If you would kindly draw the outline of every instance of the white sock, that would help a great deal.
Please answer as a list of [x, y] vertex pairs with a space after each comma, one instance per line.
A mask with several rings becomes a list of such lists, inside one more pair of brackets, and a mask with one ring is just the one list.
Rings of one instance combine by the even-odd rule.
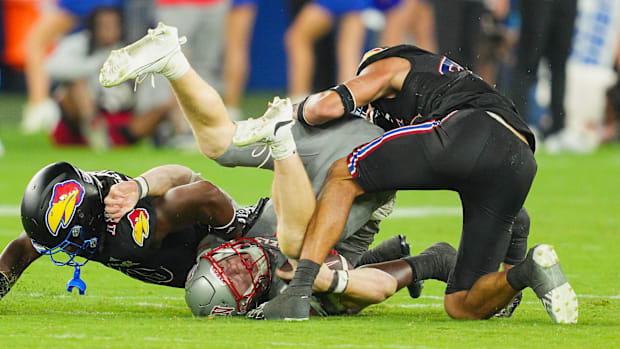
[[184, 55], [179, 48], [179, 51], [173, 54], [168, 61], [161, 73], [163, 75], [170, 80], [175, 80], [179, 78], [185, 74], [190, 69], [190, 65], [188, 61]]

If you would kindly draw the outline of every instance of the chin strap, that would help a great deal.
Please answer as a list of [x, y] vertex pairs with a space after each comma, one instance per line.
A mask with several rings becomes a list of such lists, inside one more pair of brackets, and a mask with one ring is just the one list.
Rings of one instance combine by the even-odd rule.
[[67, 286], [67, 290], [70, 294], [71, 293], [73, 288], [77, 287], [80, 295], [84, 295], [86, 290], [86, 285], [84, 281], [80, 278], [81, 270], [80, 271], [80, 266], [75, 266], [75, 268], [74, 275], [72, 279], [68, 281]]

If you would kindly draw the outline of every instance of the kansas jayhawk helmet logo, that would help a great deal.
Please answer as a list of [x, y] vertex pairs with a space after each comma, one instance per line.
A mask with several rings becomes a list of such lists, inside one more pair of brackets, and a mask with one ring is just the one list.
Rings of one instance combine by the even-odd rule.
[[136, 208], [130, 212], [127, 216], [131, 224], [133, 229], [132, 236], [137, 245], [142, 247], [144, 243], [144, 240], [148, 238], [149, 234], [149, 215], [147, 210], [142, 208]]
[[81, 204], [84, 197], [85, 191], [81, 184], [74, 180], [68, 180], [54, 185], [48, 209], [45, 218], [46, 225], [49, 231], [53, 236], [57, 236], [61, 228], [67, 228], [71, 221], [77, 209]]

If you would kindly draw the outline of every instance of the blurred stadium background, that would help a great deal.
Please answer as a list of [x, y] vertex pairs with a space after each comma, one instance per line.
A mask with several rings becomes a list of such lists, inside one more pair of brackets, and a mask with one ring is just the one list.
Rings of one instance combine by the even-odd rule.
[[[618, 43], [620, 39], [620, 5], [614, 0], [579, 0], [566, 84], [566, 127], [555, 135], [550, 133], [549, 84], [551, 71], [544, 59], [536, 82], [529, 91], [528, 118], [541, 133], [538, 174], [526, 204], [533, 220], [529, 246], [544, 242], [555, 244], [568, 277], [580, 298], [580, 320], [577, 326], [558, 326], [551, 323], [535, 295], [527, 290], [524, 302], [512, 319], [475, 322], [449, 320], [442, 307], [443, 286], [438, 282], [428, 281], [422, 298], [413, 301], [403, 290], [381, 305], [371, 307], [358, 316], [318, 319], [300, 324], [249, 322], [244, 319], [193, 318], [184, 303], [183, 290], [147, 285], [91, 262], [84, 269], [83, 278], [89, 286], [85, 297], [67, 293], [64, 286], [74, 270], [55, 267], [44, 257], [34, 263], [0, 304], [0, 347], [218, 347], [351, 347], [356, 348], [515, 347], [617, 347], [620, 336], [620, 263], [616, 253], [620, 244], [620, 151], [616, 128]], [[28, 93], [24, 69], [28, 59], [27, 38], [36, 21], [55, 9], [53, 1], [46, 5], [34, 0], [2, 0], [0, 58], [0, 245], [2, 249], [21, 232], [19, 206], [26, 183], [39, 168], [54, 161], [69, 161], [86, 170], [113, 169], [134, 176], [154, 166], [171, 163], [185, 164], [226, 190], [240, 203], [249, 204], [270, 193], [271, 172], [250, 169], [225, 169], [200, 155], [183, 124], [172, 116], [131, 145], [116, 146], [110, 139], [97, 143], [102, 130], [90, 119], [76, 128], [86, 136], [81, 145], [66, 145], [53, 135], [57, 127], [43, 120], [32, 130], [25, 129], [23, 118], [35, 105]], [[289, 95], [284, 34], [305, 1], [258, 0], [249, 49], [250, 65], [247, 87], [237, 108], [244, 117], [260, 115], [273, 95]], [[461, 219], [458, 197], [450, 192], [400, 192], [395, 215], [383, 222], [378, 241], [395, 234], [406, 234], [415, 254], [439, 239], [458, 245]], [[485, 15], [472, 19], [484, 28], [477, 39], [475, 64], [486, 79], [508, 93], [515, 67], [520, 18], [519, 2], [506, 0], [489, 1], [453, 0], [453, 3], [476, 3], [486, 6]], [[335, 47], [338, 36], [332, 33], [314, 47], [318, 66], [311, 91], [331, 86], [336, 79]], [[157, 5], [151, 0], [125, 0], [122, 4], [127, 38], [131, 37], [128, 22], [138, 34], [156, 21]], [[365, 47], [379, 46], [388, 12], [375, 9], [363, 13], [366, 30]], [[59, 105], [68, 81], [66, 76], [59, 81], [52, 79], [50, 99]], [[410, 28], [401, 36], [408, 42], [420, 42], [425, 30]], [[101, 110], [119, 103], [115, 96], [94, 101]], [[440, 8], [442, 0], [402, 0], [433, 8]], [[148, 82], [138, 87], [138, 93], [151, 94]], [[166, 87], [166, 81], [156, 81], [157, 87]], [[223, 55], [215, 66], [224, 66]], [[130, 89], [120, 96], [133, 96]], [[164, 114], [175, 114], [173, 106]], [[448, 23], [435, 21], [440, 28]]]

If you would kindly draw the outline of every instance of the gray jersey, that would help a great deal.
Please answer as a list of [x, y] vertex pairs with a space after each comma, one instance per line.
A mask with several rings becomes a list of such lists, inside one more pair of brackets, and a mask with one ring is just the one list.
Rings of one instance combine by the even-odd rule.
[[[384, 133], [383, 129], [371, 124], [365, 120], [357, 117], [344, 117], [320, 126], [308, 127], [295, 122], [292, 131], [297, 147], [297, 151], [309, 177], [315, 194], [319, 192], [327, 175], [329, 169], [333, 162], [346, 156], [356, 147], [372, 140], [380, 136]], [[372, 213], [392, 198], [395, 192], [365, 194], [355, 199], [351, 209], [346, 225], [336, 249], [340, 252], [354, 264], [358, 261], [359, 255], [365, 251], [372, 242], [378, 230], [378, 223], [371, 220]], [[240, 166], [249, 167], [258, 167], [273, 170], [273, 159], [270, 155], [269, 148], [264, 145], [254, 145], [243, 147], [231, 145], [227, 151], [215, 160], [220, 165], [230, 167]], [[264, 210], [261, 216], [253, 228], [248, 232], [248, 236], [264, 236], [264, 230], [269, 229], [275, 232], [276, 222], [276, 216], [271, 202]]]

